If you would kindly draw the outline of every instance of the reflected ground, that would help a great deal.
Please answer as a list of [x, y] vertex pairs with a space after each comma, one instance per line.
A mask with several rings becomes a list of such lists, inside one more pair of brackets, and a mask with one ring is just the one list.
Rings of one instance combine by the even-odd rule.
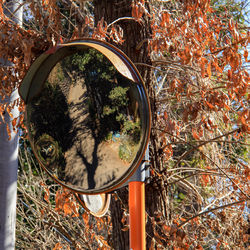
[[135, 83], [122, 76], [104, 56], [91, 48], [65, 58], [56, 64], [48, 77], [43, 89], [27, 106], [27, 120], [30, 138], [33, 144], [33, 148], [38, 158], [48, 171], [66, 184], [75, 188], [88, 190], [102, 188], [118, 180], [128, 171], [138, 152], [141, 142], [141, 124], [140, 115], [142, 111], [140, 103], [140, 94]]

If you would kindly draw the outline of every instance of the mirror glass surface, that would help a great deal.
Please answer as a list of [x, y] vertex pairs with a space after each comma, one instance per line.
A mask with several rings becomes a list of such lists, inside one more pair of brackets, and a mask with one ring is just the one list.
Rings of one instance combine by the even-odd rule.
[[33, 149], [40, 162], [46, 170], [64, 184], [79, 191], [96, 190], [106, 187], [110, 187], [124, 176], [134, 164], [143, 144], [144, 126], [142, 119], [145, 104], [143, 100], [140, 86], [120, 74], [105, 56], [93, 49], [85, 49], [62, 59], [52, 68], [40, 92], [26, 106], [26, 117], [29, 134]]

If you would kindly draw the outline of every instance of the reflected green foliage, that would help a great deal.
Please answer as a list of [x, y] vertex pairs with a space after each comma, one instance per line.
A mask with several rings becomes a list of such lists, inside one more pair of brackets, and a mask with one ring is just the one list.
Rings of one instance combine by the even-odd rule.
[[127, 94], [128, 88], [124, 88], [119, 86], [114, 88], [110, 91], [110, 92], [109, 96], [108, 96], [111, 102], [111, 105], [107, 106], [104, 106], [104, 109], [103, 114], [105, 115], [109, 115], [117, 112], [119, 115], [117, 115], [116, 120], [119, 121], [123, 121], [125, 120], [125, 116], [122, 114], [119, 114], [121, 110], [123, 108], [127, 106], [128, 105], [128, 101]]
[[130, 105], [129, 94], [132, 83], [121, 75], [104, 55], [93, 49], [88, 49], [87, 52], [80, 52], [75, 54], [71, 57], [66, 58], [62, 63], [63, 67], [74, 72], [78, 72], [78, 75], [74, 78], [83, 77], [89, 94], [88, 102], [89, 112], [92, 117], [96, 122], [95, 124], [96, 128], [99, 128], [99, 132], [98, 136], [107, 139], [110, 130], [115, 132], [120, 131], [123, 133], [130, 133], [131, 137], [136, 141], [133, 142], [138, 143], [140, 138], [140, 124], [139, 120], [132, 116], [138, 114], [129, 114], [128, 106]]

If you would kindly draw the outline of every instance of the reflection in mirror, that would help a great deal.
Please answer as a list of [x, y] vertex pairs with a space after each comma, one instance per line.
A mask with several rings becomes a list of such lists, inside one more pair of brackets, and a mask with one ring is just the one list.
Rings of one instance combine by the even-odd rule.
[[109, 61], [105, 56], [93, 49], [85, 49], [66, 57], [55, 65], [51, 71], [40, 93], [31, 100], [26, 109], [29, 134], [35, 152], [41, 163], [51, 174], [70, 187], [85, 190], [99, 189], [110, 185], [120, 179], [127, 172], [134, 161], [142, 143], [142, 124], [141, 119], [143, 110], [140, 90], [137, 84], [122, 76]]

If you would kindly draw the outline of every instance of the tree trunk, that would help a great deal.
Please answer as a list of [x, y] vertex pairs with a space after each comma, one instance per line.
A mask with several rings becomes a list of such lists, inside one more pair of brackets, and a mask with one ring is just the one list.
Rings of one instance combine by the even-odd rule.
[[[16, 206], [17, 184], [18, 151], [18, 135], [12, 129], [11, 123], [11, 119], [7, 113], [5, 115], [5, 121], [9, 126], [11, 130], [11, 140], [8, 139], [9, 135], [7, 133], [6, 126], [1, 120], [0, 129], [0, 249], [2, 250], [10, 249], [14, 249], [15, 245]], [[18, 10], [17, 9], [22, 1], [9, 1], [6, 3], [8, 8], [5, 9], [5, 14], [11, 19], [16, 22], [20, 24], [22, 23], [22, 7]], [[0, 100], [0, 102], [4, 101], [10, 103], [19, 98], [17, 90], [12, 93], [8, 100]], [[13, 118], [18, 117], [19, 113], [18, 108], [16, 107], [12, 110]], [[8, 66], [9, 63], [1, 59], [0, 63], [4, 66]], [[14, 18], [11, 14], [16, 13]], [[18, 11], [15, 13], [16, 9]]]
[[[118, 25], [123, 29], [125, 42], [121, 45], [114, 44], [118, 47], [135, 63], [142, 63], [151, 65], [151, 60], [147, 48], [147, 40], [151, 38], [150, 19], [145, 15], [142, 23], [137, 22], [134, 20], [120, 20], [115, 24]], [[168, 219], [168, 198], [167, 191], [165, 190], [163, 181], [158, 181], [155, 183], [150, 182], [146, 187], [146, 211], [148, 216], [146, 232], [147, 234], [147, 249], [148, 249], [154, 236], [154, 230], [150, 218], [155, 216], [155, 213], [161, 213], [164, 219]], [[120, 230], [125, 227], [122, 222], [123, 210], [127, 208], [128, 197], [126, 187], [117, 191], [118, 199], [113, 198], [111, 201], [111, 211], [113, 227], [113, 244], [115, 249], [129, 249], [129, 232]], [[115, 20], [122, 17], [131, 17], [132, 7], [132, 0], [105, 0], [99, 1], [94, 1], [95, 21], [95, 25], [103, 18], [109, 24]], [[138, 65], [137, 67], [144, 80], [150, 98], [152, 115], [152, 128], [155, 125], [157, 112], [155, 104], [155, 89], [151, 83], [151, 77], [152, 73], [150, 67], [143, 67]], [[152, 130], [150, 142], [150, 149], [151, 163], [154, 168], [159, 170], [161, 169], [160, 156], [158, 152], [157, 135], [154, 130]]]
[[[12, 131], [11, 136], [11, 140], [8, 140], [8, 136], [5, 124], [2, 123], [0, 126], [0, 249], [14, 249], [15, 243], [15, 235], [16, 205], [17, 183], [17, 178], [18, 156], [18, 135]], [[18, 96], [16, 92], [12, 94], [8, 102], [13, 102]], [[5, 121], [10, 125], [11, 121], [7, 113], [5, 116]], [[13, 115], [17, 115], [18, 111], [16, 110]]]

